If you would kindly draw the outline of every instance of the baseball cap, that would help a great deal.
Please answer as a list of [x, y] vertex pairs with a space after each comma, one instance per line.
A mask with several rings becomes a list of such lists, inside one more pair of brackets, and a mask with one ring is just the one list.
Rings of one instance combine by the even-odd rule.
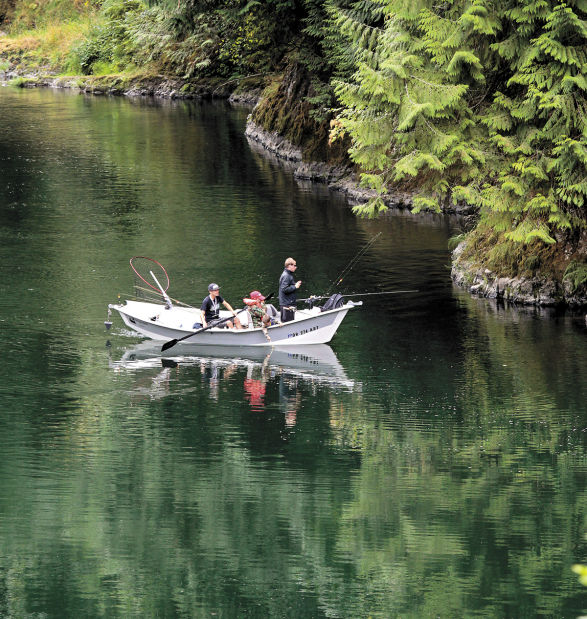
[[255, 290], [251, 292], [249, 296], [252, 299], [258, 300], [262, 301], [265, 300], [265, 296], [262, 295], [259, 291]]
[[219, 290], [219, 288], [218, 284], [214, 283], [210, 283], [208, 287], [208, 290], [211, 291]]

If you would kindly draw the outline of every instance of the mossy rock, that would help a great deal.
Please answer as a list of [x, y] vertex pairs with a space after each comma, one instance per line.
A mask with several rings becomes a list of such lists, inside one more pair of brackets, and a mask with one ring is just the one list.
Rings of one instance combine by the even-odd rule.
[[36, 84], [36, 80], [33, 78], [17, 77], [8, 81], [8, 85], [12, 87], [19, 88], [25, 88]]
[[260, 102], [253, 112], [253, 122], [269, 132], [276, 132], [296, 146], [301, 147], [304, 161], [324, 161], [336, 165], [348, 163], [348, 149], [350, 145], [348, 141], [341, 140], [331, 145], [329, 141], [329, 119], [318, 123], [312, 115], [313, 108], [309, 101], [315, 94], [311, 81], [311, 76], [301, 64], [292, 63], [281, 76], [276, 76], [265, 88]]

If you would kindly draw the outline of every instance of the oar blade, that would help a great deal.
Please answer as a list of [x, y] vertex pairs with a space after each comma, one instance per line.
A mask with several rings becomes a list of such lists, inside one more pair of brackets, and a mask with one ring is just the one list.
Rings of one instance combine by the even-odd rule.
[[163, 344], [161, 348], [161, 352], [164, 352], [170, 348], [176, 345], [178, 341], [177, 339], [173, 339]]

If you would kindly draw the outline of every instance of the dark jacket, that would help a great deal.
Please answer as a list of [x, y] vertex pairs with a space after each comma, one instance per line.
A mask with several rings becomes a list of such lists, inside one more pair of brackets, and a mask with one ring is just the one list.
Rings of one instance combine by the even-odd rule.
[[279, 304], [281, 307], [286, 306], [292, 306], [296, 304], [297, 294], [296, 281], [292, 273], [286, 268], [281, 275], [279, 282]]

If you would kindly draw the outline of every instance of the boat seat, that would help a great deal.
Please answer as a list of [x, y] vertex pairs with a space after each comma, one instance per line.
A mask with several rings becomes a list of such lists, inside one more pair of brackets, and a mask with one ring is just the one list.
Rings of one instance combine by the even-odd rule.
[[266, 304], [266, 311], [272, 320], [279, 321], [280, 317], [280, 314], [273, 304]]

